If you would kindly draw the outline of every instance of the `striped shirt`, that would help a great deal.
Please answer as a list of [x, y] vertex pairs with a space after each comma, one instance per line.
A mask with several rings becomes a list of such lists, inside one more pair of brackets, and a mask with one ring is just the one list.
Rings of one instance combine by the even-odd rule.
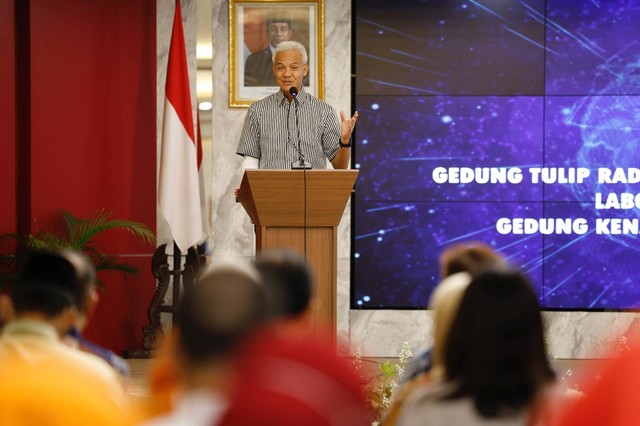
[[300, 155], [316, 169], [326, 169], [326, 159], [332, 160], [339, 150], [340, 128], [336, 113], [333, 107], [311, 95], [302, 89], [296, 97], [297, 102], [289, 102], [281, 90], [254, 103], [250, 106], [246, 115], [237, 152], [238, 155], [259, 158], [259, 169], [290, 169], [293, 163], [299, 160]]

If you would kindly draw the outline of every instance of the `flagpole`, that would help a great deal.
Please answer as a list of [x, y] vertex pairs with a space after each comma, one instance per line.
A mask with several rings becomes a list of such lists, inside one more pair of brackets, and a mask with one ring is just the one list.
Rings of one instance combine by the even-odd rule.
[[182, 276], [183, 271], [182, 268], [182, 258], [181, 251], [177, 244], [174, 240], [173, 249], [173, 269], [172, 274], [173, 278], [172, 289], [172, 306], [173, 314], [175, 314], [181, 298], [181, 294], [180, 292], [182, 281], [183, 283]]

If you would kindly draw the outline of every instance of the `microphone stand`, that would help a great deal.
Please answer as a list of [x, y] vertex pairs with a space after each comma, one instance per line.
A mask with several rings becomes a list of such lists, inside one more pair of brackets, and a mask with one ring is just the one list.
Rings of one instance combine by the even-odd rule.
[[297, 143], [296, 147], [298, 154], [298, 160], [292, 164], [292, 169], [300, 169], [304, 170], [308, 169], [312, 169], [311, 163], [306, 162], [305, 158], [300, 148], [301, 142], [299, 124], [298, 103], [297, 98], [298, 90], [294, 87], [290, 87], [289, 91], [293, 98], [295, 110], [296, 125], [297, 137]]
[[292, 169], [299, 169], [303, 170], [303, 252], [305, 263], [307, 260], [307, 181], [306, 170], [312, 168], [312, 165], [306, 161], [300, 147], [301, 143], [299, 124], [298, 102], [297, 97], [298, 92], [296, 87], [291, 87], [289, 91], [293, 98], [295, 106], [297, 141], [296, 147], [298, 154], [298, 160], [292, 164]]

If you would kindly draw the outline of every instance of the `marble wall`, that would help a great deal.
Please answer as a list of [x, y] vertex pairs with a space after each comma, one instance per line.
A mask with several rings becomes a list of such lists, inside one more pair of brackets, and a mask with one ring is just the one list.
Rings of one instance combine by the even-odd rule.
[[[254, 254], [254, 242], [253, 229], [243, 208], [235, 202], [233, 192], [240, 182], [239, 168], [241, 159], [235, 153], [246, 109], [229, 107], [229, 69], [228, 0], [212, 0], [213, 58], [213, 86], [214, 106], [212, 112], [212, 160], [213, 262], [229, 259], [251, 259]], [[338, 265], [338, 333], [353, 349], [360, 348], [363, 356], [380, 357], [392, 357], [397, 355], [405, 340], [414, 351], [430, 345], [432, 321], [429, 311], [349, 310], [350, 266], [350, 216], [348, 207], [339, 228]], [[640, 329], [639, 314], [631, 313], [544, 312], [550, 353], [557, 358], [597, 358], [625, 344], [625, 338], [632, 338]], [[350, 111], [351, 8], [351, 0], [325, 0], [325, 100], [339, 110]], [[171, 0], [158, 0], [159, 16], [159, 44], [161, 8], [170, 7]], [[196, 0], [183, 0], [183, 10], [188, 10]], [[159, 73], [158, 84], [164, 82]], [[162, 26], [167, 20], [162, 16]], [[187, 16], [187, 22], [194, 17]]]
[[[629, 340], [640, 338], [640, 318], [637, 313], [587, 312], [543, 312], [548, 348], [551, 357], [562, 359], [581, 359], [604, 358], [628, 348]], [[428, 346], [431, 342], [432, 317], [430, 311], [418, 311], [370, 310], [364, 311], [350, 310], [349, 315], [349, 330], [350, 344], [352, 348], [360, 348], [363, 355], [377, 357], [392, 357], [397, 356], [404, 341], [408, 341], [412, 350]]]

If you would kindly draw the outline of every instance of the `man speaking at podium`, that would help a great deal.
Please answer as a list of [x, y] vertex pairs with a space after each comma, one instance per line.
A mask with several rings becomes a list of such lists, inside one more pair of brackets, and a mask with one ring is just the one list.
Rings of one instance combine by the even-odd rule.
[[244, 157], [242, 169], [254, 168], [267, 169], [325, 169], [327, 158], [335, 169], [347, 169], [349, 164], [351, 136], [358, 117], [357, 111], [350, 119], [341, 110], [339, 122], [334, 107], [304, 91], [302, 81], [309, 71], [307, 51], [301, 43], [293, 41], [284, 41], [275, 48], [273, 59], [273, 73], [280, 90], [252, 104], [249, 108], [244, 122], [237, 154]]

